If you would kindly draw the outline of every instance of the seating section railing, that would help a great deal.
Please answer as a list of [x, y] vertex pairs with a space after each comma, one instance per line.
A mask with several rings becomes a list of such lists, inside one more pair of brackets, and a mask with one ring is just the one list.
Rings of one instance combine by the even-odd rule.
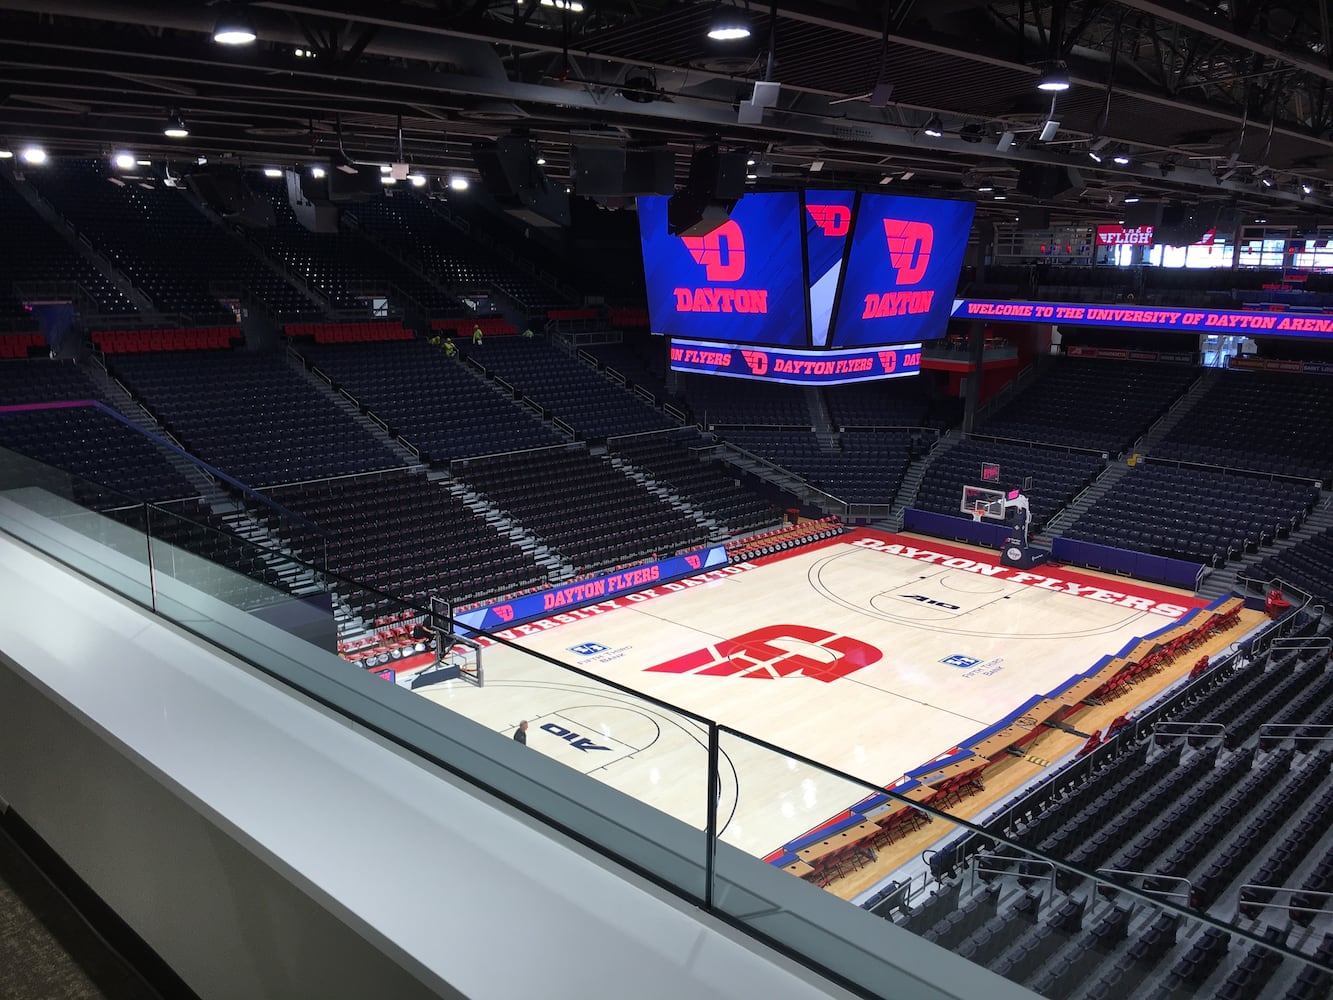
[[612, 466], [608, 460], [591, 455], [582, 447], [569, 447], [455, 463], [454, 474], [551, 547], [580, 573], [655, 556], [660, 557], [705, 544], [708, 535], [700, 525]]
[[1107, 452], [1114, 455], [1125, 451], [1171, 404], [1198, 376], [1198, 370], [1186, 365], [1066, 359], [1053, 366], [976, 429], [979, 434]]
[[282, 355], [234, 351], [170, 352], [114, 355], [110, 368], [188, 450], [251, 486], [277, 485], [399, 466], [402, 461], [299, 374]]
[[1327, 483], [1333, 480], [1333, 383], [1325, 376], [1237, 371], [1223, 372], [1192, 409], [1185, 421], [1170, 430], [1153, 449], [1153, 457], [1318, 480]]
[[560, 418], [585, 439], [601, 439], [613, 434], [634, 433], [676, 427], [676, 422], [636, 395], [600, 376], [586, 365], [549, 344], [542, 338], [506, 337], [485, 341], [479, 346], [465, 345], [464, 350], [468, 358], [508, 384], [555, 417]]
[[1313, 485], [1293, 480], [1267, 479], [1209, 469], [1179, 467], [1150, 461], [1134, 468], [1064, 532], [1066, 537], [1215, 566], [1257, 551], [1299, 527], [1320, 499], [1319, 489]]
[[418, 340], [382, 344], [297, 345], [303, 357], [389, 426], [391, 432], [411, 442], [429, 463], [559, 444], [563, 439], [537, 416], [496, 390], [460, 358], [448, 358], [441, 349]]
[[781, 512], [742, 485], [737, 475], [720, 461], [701, 460], [699, 452], [709, 446], [695, 429], [687, 429], [665, 435], [655, 434], [613, 438], [607, 442], [611, 453], [684, 497], [693, 505], [734, 533], [752, 531], [771, 525], [781, 518]]

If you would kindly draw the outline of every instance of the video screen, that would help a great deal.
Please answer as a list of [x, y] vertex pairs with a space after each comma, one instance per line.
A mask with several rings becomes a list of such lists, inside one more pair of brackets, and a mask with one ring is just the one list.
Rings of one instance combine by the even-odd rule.
[[806, 266], [810, 320], [811, 346], [818, 348], [828, 346], [834, 306], [841, 277], [848, 238], [850, 234], [855, 195], [852, 191], [833, 191], [811, 190], [805, 193]]
[[974, 203], [864, 193], [859, 199], [836, 308], [830, 347], [843, 348], [926, 341], [945, 335], [975, 209]]
[[667, 196], [644, 196], [637, 199], [651, 330], [663, 335], [729, 343], [797, 347], [807, 345], [805, 293], [801, 242], [800, 197], [796, 191], [745, 195], [736, 203], [728, 221], [702, 237], [677, 237], [667, 233]]

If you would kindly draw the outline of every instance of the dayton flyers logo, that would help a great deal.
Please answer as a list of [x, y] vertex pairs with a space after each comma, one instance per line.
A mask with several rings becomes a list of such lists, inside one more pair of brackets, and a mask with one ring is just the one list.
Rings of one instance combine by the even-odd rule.
[[931, 224], [897, 219], [884, 219], [883, 223], [891, 262], [898, 271], [897, 286], [910, 286], [920, 282], [927, 270], [933, 245], [934, 230]]
[[702, 566], [702, 561], [700, 556], [693, 554], [689, 554], [684, 557], [687, 564], [692, 569], [698, 570]]
[[[647, 672], [770, 679], [799, 676], [828, 683], [851, 674], [880, 660], [883, 654], [880, 650], [860, 640], [813, 627], [796, 625], [774, 625], [749, 632], [731, 639], [720, 640], [711, 645], [649, 668]], [[816, 647], [828, 657], [818, 659], [782, 646]]]
[[496, 605], [491, 609], [496, 616], [502, 621], [507, 623], [512, 621], [514, 617], [514, 610], [511, 604]]
[[752, 373], [758, 375], [762, 375], [766, 373], [768, 369], [768, 355], [762, 351], [741, 350], [740, 352], [746, 364]]
[[743, 232], [735, 220], [729, 220], [711, 232], [701, 237], [680, 237], [696, 263], [704, 265], [707, 279], [714, 282], [729, 282], [739, 280], [743, 275], [745, 267], [745, 249]]
[[879, 351], [878, 354], [884, 373], [890, 373], [896, 371], [898, 357], [896, 351]]
[[846, 236], [850, 227], [850, 207], [838, 205], [807, 205], [807, 211], [816, 225], [825, 236], [832, 237]]
[[[928, 268], [933, 247], [934, 229], [929, 223], [896, 219], [884, 219], [883, 222], [890, 262], [897, 272], [896, 283], [899, 288], [918, 284], [924, 278]], [[870, 292], [865, 295], [862, 319], [872, 319], [902, 315], [928, 314], [932, 306], [934, 289], [920, 291], [900, 291]]]

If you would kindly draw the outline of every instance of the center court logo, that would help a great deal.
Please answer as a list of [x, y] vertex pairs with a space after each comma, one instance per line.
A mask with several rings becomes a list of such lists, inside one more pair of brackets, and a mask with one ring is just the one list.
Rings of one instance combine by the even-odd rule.
[[[928, 269], [933, 249], [934, 229], [930, 224], [917, 221], [887, 218], [882, 220], [890, 263], [896, 270], [896, 284], [898, 289], [920, 283], [925, 276]], [[862, 319], [929, 313], [933, 301], [934, 289], [921, 291], [892, 291], [866, 293]]]
[[[649, 668], [647, 672], [770, 679], [798, 676], [829, 683], [879, 661], [883, 654], [879, 649], [857, 639], [813, 627], [797, 625], [773, 625], [732, 638], [720, 640], [711, 645]], [[782, 647], [778, 644], [817, 647], [829, 658], [819, 658]]]
[[[681, 236], [681, 240], [696, 264], [703, 265], [706, 279], [710, 282], [725, 283], [738, 282], [743, 276], [747, 265], [744, 233], [736, 220], [729, 220], [704, 236]], [[737, 313], [766, 314], [768, 290], [724, 287], [676, 287], [674, 291], [677, 312], [704, 313]]]

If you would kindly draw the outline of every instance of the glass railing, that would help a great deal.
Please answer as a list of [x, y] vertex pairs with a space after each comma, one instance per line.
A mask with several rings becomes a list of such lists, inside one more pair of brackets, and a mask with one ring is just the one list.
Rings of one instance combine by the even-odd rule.
[[[1333, 973], [1333, 903], [1319, 879], [1324, 859], [1333, 879], [1333, 854], [1321, 827], [1303, 865], [1281, 886], [1246, 885], [1255, 857], [1278, 849], [1316, 804], [1293, 799], [1249, 855], [1225, 811], [1252, 768], [1234, 755], [1195, 765], [1217, 791], [1167, 833], [1153, 830], [1179, 801], [1127, 823], [1134, 795], [1107, 803], [1108, 792], [1176, 764], [1163, 755], [1211, 752], [1157, 744], [1138, 726], [1076, 765], [1055, 773], [1020, 805], [996, 806], [996, 819], [984, 826], [862, 780], [496, 635], [474, 634], [475, 646], [451, 640], [429, 608], [415, 606], [305, 562], [276, 531], [269, 542], [239, 538], [165, 505], [141, 504], [20, 456], [0, 453], [0, 529], [124, 595], [349, 718], [514, 805], [865, 996], [942, 997], [1170, 995], [1326, 995]], [[1277, 796], [1308, 767], [1329, 766], [1315, 749], [1296, 765], [1265, 776], [1255, 795]], [[1053, 830], [1081, 831], [1082, 840], [1120, 838], [1091, 852], [1041, 850]], [[1188, 840], [1195, 818], [1209, 831], [1207, 843]], [[368, 606], [390, 630], [357, 617]], [[860, 907], [839, 897], [862, 885]], [[510, 737], [527, 720], [527, 747]], [[562, 691], [557, 712], [540, 692]], [[793, 849], [774, 857], [775, 840]]]

